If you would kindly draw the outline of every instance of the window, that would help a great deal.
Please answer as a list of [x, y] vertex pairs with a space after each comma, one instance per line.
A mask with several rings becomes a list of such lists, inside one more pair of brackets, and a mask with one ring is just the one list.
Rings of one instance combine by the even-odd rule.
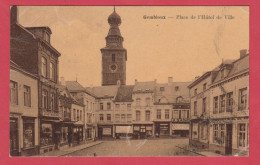
[[205, 91], [207, 86], [207, 84], [205, 82], [203, 85], [203, 91]]
[[34, 133], [35, 135], [34, 128], [34, 120], [32, 119], [24, 119], [23, 122], [23, 128], [24, 126], [23, 132], [24, 130], [23, 136], [23, 140], [24, 148], [29, 148], [34, 146]]
[[202, 107], [203, 109], [202, 110], [204, 114], [206, 111], [206, 98], [203, 98], [203, 103]]
[[219, 110], [220, 113], [225, 112], [225, 95], [226, 94], [220, 96], [220, 112]]
[[31, 91], [29, 86], [25, 86], [24, 84], [24, 106], [30, 107], [31, 105]]
[[167, 108], [165, 111], [165, 119], [169, 119], [169, 110]]
[[73, 109], [73, 116], [74, 122], [76, 119], [76, 111], [77, 110]]
[[173, 113], [173, 117], [174, 119], [178, 119], [179, 117], [179, 110], [174, 110]]
[[150, 98], [146, 98], [146, 106], [150, 106]]
[[246, 146], [246, 142], [245, 144], [246, 140], [246, 135], [245, 124], [238, 124], [238, 147], [245, 147]]
[[107, 121], [111, 121], [111, 114], [107, 114]]
[[221, 72], [221, 79], [225, 78], [224, 77], [224, 69], [222, 69]]
[[131, 122], [132, 118], [132, 114], [127, 114], [127, 122]]
[[79, 110], [77, 110], [77, 121], [79, 121]]
[[187, 117], [189, 120], [190, 116], [189, 114], [190, 112], [188, 109], [187, 111]]
[[120, 122], [120, 114], [116, 114], [115, 116], [115, 120], [116, 122]]
[[80, 111], [80, 121], [82, 121], [82, 111]]
[[104, 119], [103, 114], [100, 114], [99, 117], [100, 121], [103, 121]]
[[116, 108], [114, 109], [119, 110], [120, 108], [120, 104], [116, 104]]
[[109, 101], [107, 104], [107, 110], [110, 110], [111, 108], [111, 103]]
[[201, 136], [200, 134], [200, 139], [204, 139], [205, 138], [204, 135], [204, 128], [205, 126], [204, 125], [200, 125], [200, 129], [201, 131], [200, 132]]
[[176, 102], [179, 103], [183, 101], [183, 97], [181, 96], [180, 96], [176, 98]]
[[197, 101], [194, 101], [194, 116], [197, 116]]
[[161, 119], [161, 110], [158, 109], [157, 112], [157, 119]]
[[165, 91], [165, 88], [164, 87], [160, 87], [160, 91]]
[[197, 89], [194, 89], [194, 95], [197, 95]]
[[244, 89], [240, 89], [239, 92], [239, 109], [237, 110], [242, 110], [246, 109], [247, 103], [247, 88], [242, 88]]
[[43, 90], [42, 93], [42, 107], [45, 109], [47, 109], [48, 105], [48, 92], [45, 90]]
[[182, 117], [182, 114], [180, 109], [179, 111], [179, 119], [183, 118]]
[[55, 109], [55, 95], [56, 94], [52, 93], [50, 95], [50, 109], [53, 110]]
[[47, 62], [46, 58], [42, 57], [41, 60], [41, 72], [43, 77], [47, 77]]
[[188, 110], [181, 110], [181, 115], [182, 113], [181, 117], [182, 119], [186, 119], [187, 118], [187, 114]]
[[136, 106], [140, 106], [141, 99], [139, 98], [137, 98], [136, 101]]
[[150, 121], [150, 111], [146, 111], [145, 121]]
[[131, 110], [131, 104], [127, 104], [127, 110]]
[[224, 124], [220, 124], [220, 143], [221, 145], [224, 144], [225, 140], [225, 125]]
[[112, 54], [112, 62], [115, 62], [115, 54]]
[[44, 40], [46, 40], [49, 44], [50, 42], [50, 38], [49, 34], [45, 32], [44, 35]]
[[141, 112], [140, 111], [136, 111], [136, 121], [140, 121], [141, 117]]
[[218, 142], [218, 124], [214, 124], [213, 127], [213, 133], [214, 131], [213, 140], [214, 142]]
[[103, 110], [104, 106], [103, 108], [103, 103], [100, 103], [100, 110]]
[[175, 91], [179, 91], [179, 86], [175, 86]]
[[216, 96], [215, 98], [214, 96], [213, 105], [214, 103], [213, 112], [214, 114], [218, 113], [218, 96]]
[[125, 114], [121, 114], [121, 121], [124, 122], [126, 121], [126, 115]]
[[13, 81], [10, 81], [10, 103], [15, 104], [17, 105], [18, 103], [18, 92], [17, 83]]
[[55, 81], [55, 67], [53, 63], [50, 63], [50, 79], [54, 81]]
[[232, 112], [233, 106], [233, 92], [229, 92], [231, 93], [227, 93], [227, 106], [226, 111], [228, 112]]

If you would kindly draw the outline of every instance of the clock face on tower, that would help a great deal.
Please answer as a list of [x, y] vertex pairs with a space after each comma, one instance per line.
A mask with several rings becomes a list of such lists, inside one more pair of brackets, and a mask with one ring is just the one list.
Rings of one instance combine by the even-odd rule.
[[119, 67], [115, 64], [113, 64], [109, 66], [109, 68], [112, 72], [116, 72], [118, 68]]

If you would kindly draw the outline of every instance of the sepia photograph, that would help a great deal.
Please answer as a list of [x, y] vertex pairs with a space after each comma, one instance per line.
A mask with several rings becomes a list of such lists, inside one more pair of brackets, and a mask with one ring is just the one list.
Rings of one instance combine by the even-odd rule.
[[249, 156], [249, 6], [10, 6], [10, 56], [9, 151], [9, 157], [191, 157], [206, 157]]

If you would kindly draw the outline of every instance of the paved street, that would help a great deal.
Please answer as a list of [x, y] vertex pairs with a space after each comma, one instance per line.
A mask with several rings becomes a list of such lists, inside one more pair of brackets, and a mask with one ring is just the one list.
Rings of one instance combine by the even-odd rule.
[[183, 139], [154, 139], [148, 140], [144, 139], [140, 140], [124, 140], [106, 141], [102, 141], [104, 142], [95, 146], [78, 151], [74, 152], [65, 156], [95, 156], [93, 155], [100, 156], [188, 156], [192, 153], [183, 153], [183, 150], [180, 149], [176, 147], [176, 145], [180, 145], [179, 146], [188, 144], [188, 139], [187, 138]]

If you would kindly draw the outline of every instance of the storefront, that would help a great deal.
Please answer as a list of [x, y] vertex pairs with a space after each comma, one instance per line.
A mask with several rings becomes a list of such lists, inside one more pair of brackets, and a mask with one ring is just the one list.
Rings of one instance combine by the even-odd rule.
[[125, 137], [132, 137], [133, 133], [133, 126], [131, 125], [116, 125], [115, 128], [115, 136], [116, 138]]
[[9, 141], [11, 142], [9, 142], [10, 148], [10, 155], [13, 156], [19, 156], [19, 145], [18, 141], [19, 143], [18, 130], [18, 119], [16, 118], [10, 118], [10, 137]]
[[74, 125], [73, 129], [73, 133], [72, 142], [74, 145], [81, 144], [79, 143], [83, 141], [83, 126], [81, 125]]
[[49, 121], [41, 121], [40, 126], [40, 154], [52, 151], [55, 149], [54, 136], [55, 131], [54, 130], [54, 126], [53, 122]]
[[185, 123], [176, 123], [172, 124], [172, 135], [182, 137], [188, 137], [189, 135], [189, 124]]
[[158, 136], [170, 135], [170, 122], [155, 122], [155, 134], [158, 138]]
[[135, 139], [146, 138], [147, 138], [153, 135], [153, 125], [151, 124], [146, 124], [148, 125], [141, 124], [143, 125], [134, 125], [133, 128], [133, 135]]
[[112, 138], [113, 136], [113, 125], [98, 125], [98, 137], [99, 139], [106, 138]]
[[92, 125], [89, 125], [88, 123], [86, 130], [86, 140], [89, 140], [93, 138], [93, 129]]

